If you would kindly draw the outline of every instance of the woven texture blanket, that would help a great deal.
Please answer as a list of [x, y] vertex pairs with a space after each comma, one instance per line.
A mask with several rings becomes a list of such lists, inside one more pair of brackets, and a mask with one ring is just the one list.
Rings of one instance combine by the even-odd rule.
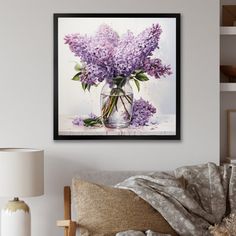
[[[232, 166], [226, 165], [219, 167], [213, 163], [210, 163], [201, 165], [181, 167], [175, 170], [173, 173], [157, 172], [147, 175], [133, 176], [118, 184], [116, 187], [121, 188], [130, 189], [147, 202], [161, 214], [178, 234], [182, 236], [206, 236], [211, 235], [209, 231], [209, 226], [220, 223], [223, 218], [230, 213], [236, 213], [236, 166]], [[142, 232], [127, 231], [129, 232], [122, 232], [117, 234], [118, 236], [135, 235]], [[147, 231], [146, 235], [164, 235], [148, 231]]]

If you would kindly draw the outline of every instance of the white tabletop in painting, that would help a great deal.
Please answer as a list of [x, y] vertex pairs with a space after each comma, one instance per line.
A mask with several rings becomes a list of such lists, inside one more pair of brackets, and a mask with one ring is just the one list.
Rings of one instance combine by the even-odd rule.
[[131, 127], [120, 129], [112, 129], [104, 127], [88, 127], [73, 125], [72, 121], [75, 117], [76, 116], [61, 115], [59, 121], [59, 135], [175, 135], [175, 128], [176, 124], [175, 115], [161, 115], [156, 118], [158, 122], [156, 123], [158, 124], [153, 124], [148, 126], [138, 127]]

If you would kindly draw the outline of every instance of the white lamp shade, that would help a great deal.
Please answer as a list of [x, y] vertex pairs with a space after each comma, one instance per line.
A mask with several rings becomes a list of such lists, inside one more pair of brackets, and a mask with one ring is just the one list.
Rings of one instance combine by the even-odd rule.
[[30, 149], [12, 148], [0, 148], [0, 196], [5, 197], [25, 197], [38, 196], [44, 194], [44, 152], [41, 150]]

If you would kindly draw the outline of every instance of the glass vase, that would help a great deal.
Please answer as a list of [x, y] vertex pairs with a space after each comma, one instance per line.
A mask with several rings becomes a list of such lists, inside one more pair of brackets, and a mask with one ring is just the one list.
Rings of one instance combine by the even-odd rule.
[[130, 124], [132, 116], [133, 102], [133, 92], [132, 88], [129, 83], [129, 79], [127, 78], [120, 77], [117, 79], [115, 79], [111, 82], [106, 82], [102, 89], [100, 98], [101, 102], [101, 113], [102, 121], [105, 127], [110, 128], [127, 128]]

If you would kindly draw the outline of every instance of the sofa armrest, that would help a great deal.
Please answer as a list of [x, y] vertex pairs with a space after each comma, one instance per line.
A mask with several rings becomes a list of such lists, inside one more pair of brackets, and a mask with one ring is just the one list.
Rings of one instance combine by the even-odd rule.
[[76, 233], [77, 223], [71, 220], [71, 190], [69, 186], [65, 186], [64, 189], [64, 220], [61, 220], [57, 221], [57, 226], [59, 227], [63, 227], [64, 229], [64, 236], [76, 236]]
[[69, 227], [70, 223], [70, 220], [58, 220], [57, 222], [57, 226], [60, 227]]
[[64, 236], [76, 236], [76, 233], [77, 223], [73, 221], [69, 220], [61, 220], [57, 221], [57, 226], [59, 227], [63, 227], [64, 229]]

